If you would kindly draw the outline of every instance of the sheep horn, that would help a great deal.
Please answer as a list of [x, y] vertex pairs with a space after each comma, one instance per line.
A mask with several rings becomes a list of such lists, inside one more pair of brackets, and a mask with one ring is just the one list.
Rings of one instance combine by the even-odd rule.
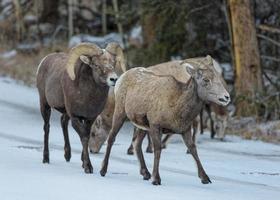
[[116, 56], [116, 67], [115, 65], [116, 71], [120, 71], [122, 73], [126, 71], [125, 59], [124, 58], [123, 50], [119, 44], [115, 42], [113, 42], [109, 43], [106, 47], [105, 50], [111, 54]]
[[75, 80], [76, 75], [75, 74], [75, 65], [80, 56], [83, 55], [93, 56], [100, 55], [103, 53], [102, 49], [97, 46], [97, 45], [90, 43], [82, 43], [74, 47], [70, 50], [69, 55], [67, 66], [67, 72], [71, 80]]

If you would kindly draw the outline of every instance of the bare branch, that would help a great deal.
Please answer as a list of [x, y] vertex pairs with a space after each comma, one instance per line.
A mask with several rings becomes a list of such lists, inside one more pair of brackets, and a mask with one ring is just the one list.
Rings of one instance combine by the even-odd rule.
[[266, 73], [264, 70], [262, 72], [263, 74], [266, 78], [271, 84], [272, 85], [279, 91], [280, 89], [277, 83], [274, 83], [271, 79]]
[[261, 58], [266, 60], [270, 60], [276, 62], [280, 62], [280, 59], [278, 58], [273, 57], [271, 56], [261, 55]]
[[273, 27], [268, 25], [262, 24], [261, 24], [257, 26], [257, 28], [263, 31], [271, 32], [272, 33], [276, 33], [280, 34], [280, 28]]
[[267, 41], [279, 47], [280, 47], [280, 42], [276, 41], [277, 40], [272, 39], [267, 36], [261, 34], [257, 34], [257, 38], [258, 37]]
[[188, 12], [187, 16], [184, 18], [188, 19], [189, 16], [194, 13], [202, 10], [206, 8], [207, 8], [213, 4], [211, 3], [204, 5], [203, 6], [192, 9], [190, 12]]

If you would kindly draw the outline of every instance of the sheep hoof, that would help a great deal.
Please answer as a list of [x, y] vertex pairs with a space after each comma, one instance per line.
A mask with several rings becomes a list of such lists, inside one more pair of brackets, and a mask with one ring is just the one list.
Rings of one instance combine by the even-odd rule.
[[153, 149], [151, 147], [147, 147], [146, 152], [147, 153], [153, 153]]
[[107, 171], [106, 169], [102, 168], [100, 171], [100, 175], [103, 177], [106, 175]]
[[207, 184], [212, 183], [209, 177], [206, 175], [206, 177], [205, 177], [201, 180], [202, 184]]
[[93, 168], [91, 167], [86, 167], [88, 168], [84, 168], [85, 173], [88, 174], [92, 174], [93, 172]]
[[151, 177], [151, 173], [150, 175], [149, 171], [144, 169], [145, 170], [141, 170], [141, 172], [140, 172], [143, 177], [143, 180], [149, 180]]
[[161, 181], [159, 180], [155, 180], [151, 182], [153, 183], [151, 184], [156, 185], [161, 185]]
[[87, 174], [92, 174], [93, 172], [93, 168], [91, 164], [92, 163], [87, 163], [89, 164], [84, 164], [82, 165], [84, 169], [84, 172]]
[[64, 155], [66, 162], [69, 162], [71, 158], [71, 153], [67, 153]]
[[158, 173], [157, 175], [153, 176], [153, 179], [152, 184], [155, 185], [161, 185], [161, 179]]
[[45, 156], [44, 154], [43, 161], [41, 162], [46, 163], [50, 164], [49, 163], [49, 156]]
[[129, 155], [133, 155], [134, 153], [133, 148], [129, 148], [127, 151], [128, 156]]

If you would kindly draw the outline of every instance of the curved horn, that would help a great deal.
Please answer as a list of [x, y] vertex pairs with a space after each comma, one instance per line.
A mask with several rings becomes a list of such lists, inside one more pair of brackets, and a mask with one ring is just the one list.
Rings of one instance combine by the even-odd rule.
[[121, 71], [122, 71], [122, 73], [126, 71], [125, 59], [124, 58], [123, 50], [119, 44], [115, 42], [113, 42], [109, 43], [106, 47], [105, 50], [112, 54], [116, 56], [116, 70]]
[[68, 75], [72, 79], [70, 80], [75, 80], [76, 75], [75, 74], [75, 65], [77, 61], [81, 55], [87, 55], [89, 56], [100, 55], [103, 53], [102, 49], [97, 46], [97, 45], [90, 43], [82, 43], [74, 47], [70, 50], [69, 55], [68, 61], [66, 66]]

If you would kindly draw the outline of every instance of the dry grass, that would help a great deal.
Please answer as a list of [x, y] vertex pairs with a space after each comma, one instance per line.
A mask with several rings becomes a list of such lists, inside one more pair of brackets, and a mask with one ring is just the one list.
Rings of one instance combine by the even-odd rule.
[[260, 122], [253, 121], [246, 123], [245, 124], [243, 118], [239, 119], [235, 118], [236, 119], [231, 119], [228, 124], [227, 133], [240, 136], [245, 139], [252, 140], [261, 140], [267, 142], [279, 144], [280, 142], [280, 121], [278, 120], [260, 123]]
[[[54, 46], [51, 48], [43, 48], [38, 51], [40, 52], [29, 54], [21, 53], [17, 53], [17, 55], [13, 57], [8, 59], [6, 58], [0, 58], [0, 76], [8, 76], [16, 80], [23, 81], [25, 84], [30, 85], [35, 85], [37, 67], [43, 57], [44, 57], [48, 54], [57, 51], [62, 51], [67, 48], [67, 44], [61, 44], [59, 45]], [[0, 54], [7, 51], [11, 50], [12, 49], [7, 46], [5, 47], [1, 47], [0, 52]]]

